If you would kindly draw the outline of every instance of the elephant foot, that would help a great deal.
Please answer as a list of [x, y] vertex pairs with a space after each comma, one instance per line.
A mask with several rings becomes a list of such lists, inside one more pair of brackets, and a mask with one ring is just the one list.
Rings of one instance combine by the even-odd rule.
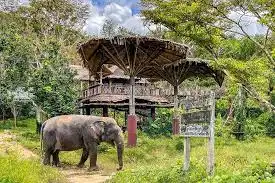
[[55, 164], [57, 165], [53, 165], [59, 168], [61, 167], [61, 164]]
[[99, 167], [96, 165], [97, 166], [93, 166], [88, 169], [88, 171], [99, 171]]
[[84, 164], [80, 164], [80, 163], [76, 166], [79, 168], [83, 168], [84, 166]]
[[58, 163], [54, 162], [53, 161], [52, 166], [58, 167], [62, 167], [61, 166], [59, 162]]
[[50, 161], [45, 160], [42, 162], [44, 166], [45, 164], [46, 166], [49, 165], [50, 166], [51, 165]]
[[117, 171], [123, 170], [121, 169], [124, 167], [120, 166], [117, 168]]

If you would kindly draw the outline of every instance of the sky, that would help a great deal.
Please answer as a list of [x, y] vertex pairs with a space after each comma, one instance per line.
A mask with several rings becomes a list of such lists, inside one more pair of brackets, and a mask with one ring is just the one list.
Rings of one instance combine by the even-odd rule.
[[113, 22], [134, 32], [139, 34], [144, 35], [149, 31], [144, 25], [142, 19], [140, 15], [139, 0], [90, 0], [91, 13], [86, 25], [85, 24], [84, 30], [90, 34], [93, 35], [99, 36], [101, 33], [102, 27], [104, 23], [107, 19], [111, 19]]
[[[90, 8], [91, 6], [91, 11], [90, 16], [83, 30], [91, 35], [100, 36], [103, 24], [104, 24], [105, 20], [110, 19], [117, 24], [128, 29], [133, 32], [144, 35], [149, 31], [147, 27], [144, 26], [140, 12], [139, 0], [89, 0]], [[257, 19], [255, 17], [247, 16], [243, 16], [243, 21], [249, 34], [253, 35], [263, 33], [266, 29], [262, 26], [256, 23]], [[238, 13], [232, 12], [231, 16], [237, 18], [239, 17]]]

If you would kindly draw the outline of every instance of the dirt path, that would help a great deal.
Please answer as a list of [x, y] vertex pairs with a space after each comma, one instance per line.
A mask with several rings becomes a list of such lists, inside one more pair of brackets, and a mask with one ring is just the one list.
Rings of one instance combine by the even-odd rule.
[[[102, 171], [96, 172], [88, 172], [86, 168], [81, 169], [72, 167], [70, 166], [64, 166], [66, 167], [59, 168], [60, 172], [65, 175], [69, 183], [103, 183], [107, 181], [107, 180], [111, 178], [111, 176], [103, 175]], [[2, 155], [14, 153], [20, 153], [23, 159], [27, 159], [40, 158], [39, 156], [28, 149], [24, 147], [17, 142], [16, 141], [16, 135], [15, 135], [8, 130], [4, 130], [6, 131], [0, 133], [0, 156], [2, 153]]]
[[2, 133], [0, 133], [0, 154], [21, 153], [19, 154], [21, 155], [20, 157], [24, 159], [38, 158], [38, 155], [34, 153], [28, 149], [25, 148], [21, 145], [16, 142], [16, 136], [9, 131], [10, 130], [6, 130]]
[[87, 169], [80, 169], [68, 167], [64, 168], [62, 168], [61, 171], [67, 178], [70, 183], [103, 183], [110, 179], [110, 176], [104, 175], [102, 175], [102, 172], [87, 172]]

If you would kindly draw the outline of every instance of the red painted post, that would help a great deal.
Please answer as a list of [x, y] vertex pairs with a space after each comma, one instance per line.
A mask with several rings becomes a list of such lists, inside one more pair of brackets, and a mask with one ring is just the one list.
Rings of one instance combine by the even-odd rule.
[[137, 119], [136, 115], [128, 115], [127, 127], [128, 135], [128, 146], [131, 147], [135, 147], [137, 142]]
[[180, 134], [180, 123], [179, 118], [173, 118], [173, 119], [172, 127], [173, 135], [177, 135]]

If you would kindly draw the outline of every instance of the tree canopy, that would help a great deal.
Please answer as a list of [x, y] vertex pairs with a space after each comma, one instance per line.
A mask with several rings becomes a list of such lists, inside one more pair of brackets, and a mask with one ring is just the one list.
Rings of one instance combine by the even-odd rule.
[[[173, 0], [169, 1], [149, 0], [142, 0], [143, 9], [142, 12], [148, 22], [162, 25], [168, 29], [167, 35], [171, 37], [177, 37], [177, 40], [183, 40], [192, 44], [196, 47], [195, 52], [197, 55], [214, 61], [213, 64], [218, 67], [225, 70], [230, 78], [243, 85], [247, 92], [264, 106], [275, 112], [275, 106], [269, 102], [271, 95], [266, 98], [258, 89], [263, 86], [260, 83], [268, 83], [266, 94], [272, 94], [274, 86], [274, 68], [275, 64], [274, 57], [274, 10], [275, 5], [273, 0], [260, 0], [244, 1], [234, 0], [228, 1], [192, 0]], [[243, 17], [252, 17], [256, 18], [258, 23], [266, 27], [265, 32], [260, 36], [254, 36], [250, 34], [246, 28], [246, 23]], [[231, 15], [234, 13], [237, 14], [237, 18]], [[262, 76], [260, 82], [258, 77]], [[255, 86], [256, 82], [258, 86]]]

